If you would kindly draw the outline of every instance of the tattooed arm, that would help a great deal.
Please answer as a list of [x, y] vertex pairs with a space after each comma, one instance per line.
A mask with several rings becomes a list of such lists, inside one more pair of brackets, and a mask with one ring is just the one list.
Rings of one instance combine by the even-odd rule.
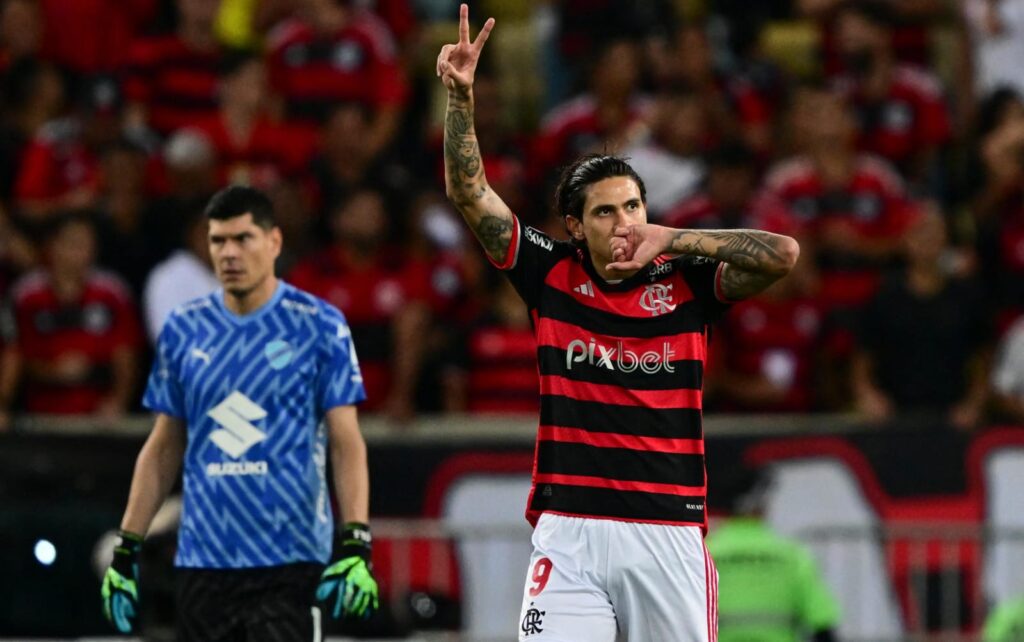
[[720, 281], [721, 292], [728, 300], [740, 300], [756, 295], [789, 273], [799, 257], [799, 244], [790, 237], [757, 230], [675, 230], [667, 252], [712, 257], [723, 262]]
[[720, 283], [722, 296], [730, 300], [739, 300], [756, 295], [787, 274], [796, 263], [799, 256], [799, 244], [790, 237], [757, 230], [701, 230], [677, 229], [645, 224], [616, 228], [612, 243], [612, 256], [615, 261], [607, 267], [613, 270], [627, 271], [639, 269], [661, 254], [685, 254], [714, 258], [723, 262]]
[[463, 4], [460, 8], [459, 43], [444, 45], [438, 58], [437, 73], [448, 90], [448, 105], [445, 118], [444, 139], [444, 154], [446, 194], [463, 216], [492, 260], [499, 264], [505, 264], [512, 237], [514, 218], [512, 212], [487, 183], [473, 121], [473, 101], [472, 86], [477, 60], [494, 24], [493, 19], [487, 20], [474, 42], [469, 40], [468, 8]]

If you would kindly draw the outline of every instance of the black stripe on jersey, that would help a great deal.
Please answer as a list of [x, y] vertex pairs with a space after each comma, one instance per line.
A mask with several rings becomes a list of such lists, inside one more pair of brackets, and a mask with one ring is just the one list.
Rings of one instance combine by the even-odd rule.
[[627, 519], [657, 521], [686, 522], [703, 525], [705, 496], [681, 496], [657, 493], [650, 493], [568, 485], [542, 483], [533, 491], [530, 511], [549, 511]]
[[543, 300], [541, 307], [542, 316], [574, 325], [595, 333], [623, 337], [646, 338], [656, 338], [690, 332], [704, 332], [706, 325], [706, 314], [700, 301], [694, 299], [678, 305], [673, 312], [649, 318], [626, 317], [585, 305], [571, 296], [545, 283], [542, 294]]
[[591, 431], [660, 438], [693, 439], [702, 438], [701, 410], [697, 409], [655, 409], [644, 407], [614, 405], [599, 402], [581, 401], [557, 395], [542, 395], [540, 399], [540, 425], [582, 428]]
[[686, 486], [703, 486], [705, 481], [704, 470], [704, 459], [702, 455], [678, 454], [617, 448], [605, 448], [576, 443], [548, 441], [538, 441], [536, 457], [536, 473], [544, 473], [596, 477], [614, 480], [633, 481]]
[[538, 366], [541, 375], [552, 375], [565, 377], [577, 381], [614, 386], [637, 390], [661, 390], [702, 389], [703, 362], [700, 360], [686, 359], [670, 362], [675, 371], [671, 373], [661, 370], [655, 374], [644, 373], [638, 366], [635, 371], [629, 373], [586, 362], [573, 362], [570, 369], [566, 363], [566, 351], [552, 346], [538, 346], [537, 351]]

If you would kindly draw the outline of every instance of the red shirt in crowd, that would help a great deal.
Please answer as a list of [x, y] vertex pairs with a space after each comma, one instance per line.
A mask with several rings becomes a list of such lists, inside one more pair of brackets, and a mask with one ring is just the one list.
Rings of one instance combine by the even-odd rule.
[[947, 108], [940, 83], [926, 71], [900, 64], [894, 71], [891, 87], [882, 101], [878, 102], [865, 98], [857, 81], [852, 76], [843, 76], [836, 81], [836, 89], [852, 103], [857, 114], [860, 128], [859, 149], [884, 157], [905, 170], [920, 150], [937, 147], [950, 139], [951, 127]]
[[344, 252], [331, 248], [299, 263], [288, 276], [288, 282], [329, 302], [344, 313], [351, 329], [354, 344], [360, 362], [367, 398], [363, 407], [369, 410], [379, 409], [387, 398], [391, 385], [392, 320], [406, 304], [414, 300], [424, 300], [428, 288], [422, 273], [411, 270], [399, 259], [400, 255], [388, 252], [381, 253], [378, 259], [370, 264], [357, 264]]
[[333, 34], [325, 36], [298, 18], [285, 21], [273, 30], [268, 38], [269, 66], [271, 82], [277, 92], [287, 100], [289, 116], [306, 121], [322, 121], [334, 106], [342, 102], [354, 102], [372, 109], [388, 106], [401, 107], [406, 103], [409, 93], [408, 85], [398, 61], [394, 39], [381, 20], [369, 12], [355, 11], [349, 23]]
[[35, 201], [55, 200], [79, 189], [97, 187], [100, 179], [99, 161], [81, 140], [79, 124], [69, 118], [49, 123], [42, 128], [37, 136], [25, 149], [15, 185], [15, 196], [20, 201], [30, 200]]
[[536, 414], [539, 410], [539, 383], [536, 355], [537, 346], [532, 327], [510, 328], [491, 318], [484, 318], [472, 329], [468, 339], [466, 360], [467, 390], [467, 411], [474, 413], [523, 413]]
[[299, 176], [306, 171], [316, 148], [316, 140], [311, 130], [273, 122], [265, 118], [258, 120], [245, 142], [233, 140], [222, 117], [218, 114], [199, 123], [196, 128], [206, 136], [215, 148], [218, 158], [219, 177], [222, 183], [240, 183], [266, 187], [274, 184], [281, 179]]
[[792, 234], [798, 226], [783, 204], [763, 195], [751, 198], [747, 205], [738, 212], [732, 213], [724, 211], [707, 193], [701, 193], [680, 203], [665, 213], [662, 224], [672, 228], [689, 229], [756, 229], [775, 233]]
[[738, 375], [763, 377], [785, 392], [785, 396], [774, 404], [751, 407], [729, 401], [734, 410], [790, 412], [807, 412], [814, 409], [814, 385], [815, 355], [820, 346], [824, 313], [820, 301], [815, 298], [779, 300], [760, 297], [738, 302], [720, 324], [721, 339], [717, 344], [719, 367]]
[[190, 48], [177, 34], [135, 40], [129, 52], [124, 85], [125, 97], [132, 102], [145, 104], [148, 108], [148, 123], [159, 132], [165, 135], [175, 130], [215, 116], [218, 107], [219, 67], [222, 56], [221, 50], [201, 51]]
[[119, 69], [125, 62], [133, 39], [156, 13], [159, 0], [41, 0], [40, 5], [45, 27], [42, 48], [44, 57], [72, 70], [88, 74]]
[[[533, 144], [531, 170], [540, 174], [530, 177], [536, 181], [545, 173], [568, 162], [585, 153], [600, 150], [602, 142], [610, 135], [617, 133], [608, 130], [605, 123], [601, 122], [597, 100], [591, 94], [584, 94], [555, 107], [545, 118], [541, 125], [541, 129]], [[650, 109], [650, 100], [637, 98], [631, 101], [622, 130], [643, 120]]]
[[[815, 240], [829, 223], [840, 222], [864, 240], [889, 240], [897, 238], [903, 233], [910, 215], [902, 179], [888, 163], [867, 155], [856, 158], [854, 169], [845, 185], [831, 188], [825, 185], [816, 165], [809, 159], [800, 157], [781, 162], [771, 169], [765, 179], [765, 196], [783, 204], [803, 231]], [[822, 271], [822, 297], [829, 305], [840, 307], [854, 307], [864, 304], [876, 290], [880, 275], [879, 266], [860, 256], [821, 251], [817, 258]]]
[[72, 303], [61, 302], [54, 291], [47, 273], [41, 270], [24, 275], [12, 288], [13, 336], [7, 338], [9, 345], [14, 346], [23, 360], [54, 364], [65, 358], [83, 358], [89, 365], [87, 378], [79, 383], [63, 385], [44, 383], [27, 379], [24, 390], [25, 410], [30, 413], [83, 414], [94, 412], [110, 390], [112, 360], [116, 351], [123, 348], [136, 349], [141, 345], [140, 325], [135, 306], [127, 286], [119, 277], [107, 272], [95, 271], [88, 275], [80, 298]]

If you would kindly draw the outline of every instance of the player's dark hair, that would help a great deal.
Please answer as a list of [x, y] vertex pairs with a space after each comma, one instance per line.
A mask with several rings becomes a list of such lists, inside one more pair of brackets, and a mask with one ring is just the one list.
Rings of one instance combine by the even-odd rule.
[[276, 222], [271, 201], [264, 193], [252, 187], [239, 185], [231, 185], [217, 192], [210, 200], [205, 210], [205, 216], [212, 220], [227, 220], [247, 214], [251, 214], [254, 223], [265, 230], [269, 230], [276, 226]]
[[554, 197], [556, 212], [560, 217], [571, 216], [582, 220], [583, 208], [586, 198], [586, 188], [590, 185], [605, 179], [620, 176], [630, 178], [637, 184], [642, 201], [646, 206], [646, 188], [642, 179], [625, 159], [617, 156], [601, 154], [589, 154], [579, 158], [571, 164], [563, 169]]

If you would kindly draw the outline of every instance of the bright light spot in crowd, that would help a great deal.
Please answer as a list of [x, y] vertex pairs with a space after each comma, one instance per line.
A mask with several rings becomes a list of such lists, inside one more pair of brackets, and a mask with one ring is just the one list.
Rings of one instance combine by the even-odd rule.
[[56, 558], [57, 550], [53, 543], [45, 539], [41, 539], [36, 542], [34, 549], [34, 553], [37, 560], [42, 565], [47, 566], [52, 565]]

